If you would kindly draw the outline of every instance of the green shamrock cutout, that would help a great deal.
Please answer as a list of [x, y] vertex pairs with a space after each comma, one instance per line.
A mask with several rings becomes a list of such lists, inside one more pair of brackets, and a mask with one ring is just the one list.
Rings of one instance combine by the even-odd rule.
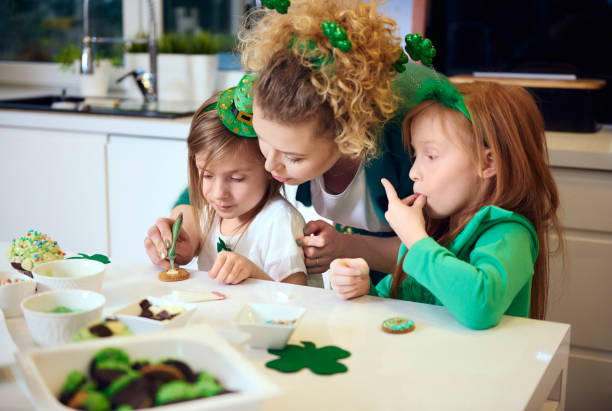
[[262, 5], [267, 8], [276, 10], [278, 13], [282, 14], [286, 14], [289, 6], [290, 6], [290, 1], [288, 0], [262, 0]]
[[426, 65], [431, 65], [432, 61], [436, 54], [436, 50], [432, 43], [430, 39], [424, 38], [418, 33], [413, 33], [405, 36], [405, 40], [406, 44], [405, 49], [406, 51], [414, 61], [420, 60]]
[[231, 252], [232, 251], [220, 237], [218, 239], [217, 248], [217, 252], [224, 250]]
[[110, 259], [106, 256], [102, 254], [98, 254], [88, 255], [83, 253], [79, 253], [78, 252], [79, 256], [68, 257], [67, 259], [85, 259], [97, 261], [101, 262], [105, 264], [109, 264], [110, 263]]
[[408, 63], [408, 57], [400, 47], [400, 56], [393, 64], [393, 66], [398, 73], [403, 73], [406, 69], [406, 63]]
[[332, 46], [346, 53], [351, 50], [352, 44], [348, 38], [346, 31], [340, 24], [330, 21], [322, 21], [322, 30], [325, 37], [329, 38]]
[[351, 353], [336, 346], [326, 346], [318, 349], [313, 342], [306, 341], [302, 341], [303, 346], [293, 345], [289, 344], [282, 349], [269, 349], [268, 353], [280, 356], [280, 358], [267, 362], [266, 366], [285, 373], [296, 372], [304, 368], [309, 368], [313, 373], [323, 375], [329, 375], [348, 371], [348, 368], [343, 364], [336, 361], [349, 357]]

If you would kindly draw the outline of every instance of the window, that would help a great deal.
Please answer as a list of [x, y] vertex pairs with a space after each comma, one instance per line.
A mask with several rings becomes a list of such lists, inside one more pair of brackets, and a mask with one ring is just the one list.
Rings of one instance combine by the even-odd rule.
[[[9, 61], [40, 62], [51, 62], [60, 50], [68, 44], [80, 45], [83, 33], [82, 9], [83, 5], [83, 0], [3, 0], [0, 16], [0, 60]], [[122, 37], [122, 4], [121, 0], [90, 0], [90, 30], [92, 35], [110, 37]]]

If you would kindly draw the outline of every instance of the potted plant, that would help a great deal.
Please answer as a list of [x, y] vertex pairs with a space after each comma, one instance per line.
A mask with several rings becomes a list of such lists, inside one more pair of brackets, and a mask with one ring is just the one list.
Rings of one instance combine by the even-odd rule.
[[[161, 100], [201, 102], [210, 97], [215, 90], [217, 68], [218, 64], [219, 37], [206, 31], [198, 31], [189, 33], [180, 33], [169, 32], [161, 36], [158, 41], [158, 95]], [[138, 68], [148, 69], [148, 51], [148, 44], [134, 43], [128, 49], [128, 54], [126, 58], [126, 68], [132, 70]], [[138, 36], [145, 39], [147, 34], [142, 34]]]
[[121, 65], [121, 61], [122, 49], [115, 47], [111, 48], [110, 51], [99, 51], [94, 54], [94, 70], [93, 74], [81, 74], [79, 68], [82, 50], [73, 43], [62, 48], [55, 57], [54, 60], [60, 64], [60, 69], [64, 71], [70, 71], [79, 75], [82, 96], [106, 96], [108, 88], [111, 66], [117, 67]]

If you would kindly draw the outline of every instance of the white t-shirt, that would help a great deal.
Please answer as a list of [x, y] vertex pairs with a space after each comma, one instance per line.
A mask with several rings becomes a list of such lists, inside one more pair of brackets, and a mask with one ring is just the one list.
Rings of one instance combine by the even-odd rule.
[[302, 248], [296, 244], [296, 239], [303, 236], [304, 219], [300, 213], [282, 197], [278, 197], [272, 200], [263, 208], [249, 225], [244, 233], [232, 237], [221, 235], [219, 221], [215, 222], [198, 257], [198, 270], [207, 271], [211, 269], [218, 254], [217, 245], [220, 237], [231, 250], [246, 257], [258, 266], [275, 281], [281, 281], [293, 273], [301, 272], [306, 273], [303, 252]]
[[330, 194], [325, 190], [324, 177], [320, 176], [310, 181], [310, 187], [312, 204], [318, 214], [335, 222], [348, 226], [366, 230], [372, 232], [391, 232], [392, 230], [385, 220], [378, 217], [373, 204], [366, 181], [365, 170], [362, 162], [359, 167], [352, 181], [342, 193], [336, 194]]

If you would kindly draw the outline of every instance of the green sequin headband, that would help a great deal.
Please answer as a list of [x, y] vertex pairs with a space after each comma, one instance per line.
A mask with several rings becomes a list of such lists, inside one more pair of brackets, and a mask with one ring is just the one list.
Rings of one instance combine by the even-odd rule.
[[472, 122], [470, 114], [464, 102], [463, 96], [460, 93], [448, 80], [429, 78], [424, 80], [417, 92], [416, 101], [418, 103], [425, 100], [430, 100], [437, 101], [445, 107], [457, 110], [464, 114], [467, 119]]
[[257, 137], [252, 125], [252, 120], [253, 112], [252, 105], [253, 95], [252, 88], [256, 78], [256, 74], [248, 74], [243, 76], [237, 86], [224, 90], [219, 96], [218, 101], [207, 106], [199, 114], [216, 109], [220, 120], [228, 130], [243, 137], [252, 138]]

